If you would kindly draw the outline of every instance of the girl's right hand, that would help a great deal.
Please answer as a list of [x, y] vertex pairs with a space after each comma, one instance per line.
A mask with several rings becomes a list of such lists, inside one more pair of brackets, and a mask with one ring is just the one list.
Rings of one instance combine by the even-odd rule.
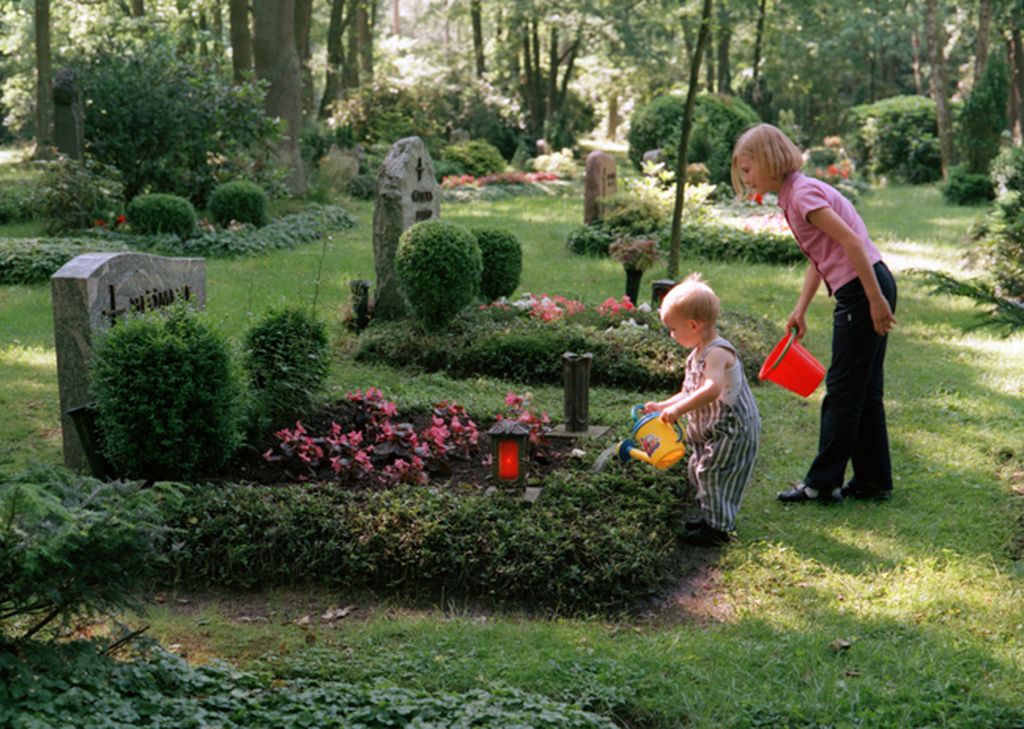
[[644, 404], [643, 410], [643, 414], [647, 414], [655, 411], [660, 409], [660, 402], [650, 401]]
[[786, 332], [787, 334], [795, 328], [798, 330], [795, 338], [797, 342], [802, 339], [806, 333], [807, 329], [806, 320], [804, 314], [794, 311], [788, 318], [786, 324]]

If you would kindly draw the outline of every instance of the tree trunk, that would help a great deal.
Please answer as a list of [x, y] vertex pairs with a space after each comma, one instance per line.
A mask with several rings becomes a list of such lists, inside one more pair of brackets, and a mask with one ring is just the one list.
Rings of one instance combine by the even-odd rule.
[[1011, 59], [1010, 68], [1010, 76], [1012, 80], [1012, 85], [1010, 97], [1014, 100], [1014, 109], [1011, 118], [1016, 118], [1017, 122], [1016, 130], [1011, 126], [1011, 131], [1016, 143], [1020, 143], [1024, 136], [1024, 44], [1022, 38], [1020, 23], [1018, 18], [1014, 18], [1011, 23], [1009, 43]]
[[915, 30], [911, 35], [912, 59], [912, 68], [916, 95], [921, 96], [923, 92], [923, 86], [921, 66], [920, 41], [920, 36]]
[[992, 7], [991, 0], [979, 0], [979, 8], [978, 27], [975, 51], [974, 76], [974, 83], [977, 84], [983, 76], [989, 53], [989, 41]]
[[697, 93], [701, 59], [709, 43], [712, 8], [713, 0], [704, 0], [697, 48], [691, 64], [688, 93], [686, 100], [676, 167], [676, 177], [677, 183], [671, 230], [671, 239], [667, 271], [670, 278], [676, 278], [678, 274], [681, 239], [681, 219], [684, 202], [688, 144], [692, 126], [693, 110]]
[[558, 86], [557, 82], [559, 62], [559, 51], [558, 30], [553, 24], [549, 30], [549, 60], [548, 77], [546, 87], [544, 125], [547, 134], [554, 120], [557, 105], [556, 98]]
[[236, 83], [242, 81], [253, 69], [253, 42], [250, 30], [248, 4], [247, 0], [229, 0], [229, 9], [230, 41], [232, 52], [233, 77]]
[[724, 2], [719, 4], [718, 9], [717, 81], [718, 93], [732, 95], [731, 80], [730, 48], [733, 29], [728, 9]]
[[620, 123], [619, 114], [619, 97], [613, 90], [609, 96], [609, 105], [607, 126], [606, 133], [606, 138], [610, 141], [615, 141], [617, 137], [617, 130]]
[[358, 88], [360, 84], [358, 23], [356, 19], [362, 0], [349, 0], [349, 7], [348, 14], [351, 20], [348, 24], [348, 47], [346, 53], [346, 60], [343, 67], [343, 73], [342, 96], [346, 95], [348, 90]]
[[395, 37], [400, 35], [400, 0], [392, 0], [392, 33]]
[[[710, 37], [705, 47], [706, 77], [705, 85], [708, 93], [715, 93], [715, 70], [713, 42]], [[699, 46], [699, 38], [698, 43]]]
[[344, 46], [343, 41], [345, 29], [348, 19], [344, 12], [347, 0], [332, 0], [327, 40], [327, 63], [324, 93], [319, 108], [319, 116], [322, 120], [331, 114], [331, 105], [340, 98], [342, 86], [342, 75], [344, 59]]
[[761, 100], [761, 94], [759, 80], [759, 73], [763, 48], [764, 30], [766, 15], [766, 6], [767, 0], [760, 0], [759, 5], [755, 36], [753, 60], [752, 65], [752, 99], [757, 105]]
[[355, 20], [357, 31], [358, 52], [361, 72], [361, 83], [370, 83], [373, 78], [373, 52], [371, 26], [371, 0], [359, 0], [357, 4], [357, 12], [355, 16]]
[[132, 17], [143, 17], [145, 14], [145, 0], [132, 0], [131, 5], [131, 13]]
[[312, 17], [312, 8], [313, 0], [295, 0], [295, 15], [294, 19], [295, 43], [300, 66], [302, 113], [304, 118], [312, 114], [314, 103], [314, 94], [312, 70], [310, 66], [311, 55], [310, 42], [310, 32]]
[[51, 30], [50, 15], [50, 0], [34, 0], [34, 27], [36, 71], [35, 146], [33, 157], [39, 159], [50, 158], [53, 144], [52, 124], [53, 120], [52, 75], [50, 37]]
[[253, 0], [253, 18], [254, 22], [253, 45], [256, 76], [269, 82], [265, 104], [267, 114], [283, 119], [287, 126], [286, 134], [278, 145], [278, 160], [289, 171], [288, 186], [292, 195], [303, 195], [307, 188], [298, 142], [302, 123], [301, 104], [301, 82], [298, 55], [295, 44], [295, 0]]
[[485, 65], [484, 44], [482, 26], [482, 21], [481, 0], [471, 0], [470, 6], [476, 73], [477, 79], [482, 79], [485, 74]]
[[938, 13], [937, 0], [925, 0], [925, 17], [926, 33], [931, 69], [931, 88], [933, 98], [936, 104], [937, 124], [940, 148], [943, 181], [947, 179], [948, 169], [953, 163], [953, 138], [948, 93], [948, 72], [945, 56], [945, 35]]

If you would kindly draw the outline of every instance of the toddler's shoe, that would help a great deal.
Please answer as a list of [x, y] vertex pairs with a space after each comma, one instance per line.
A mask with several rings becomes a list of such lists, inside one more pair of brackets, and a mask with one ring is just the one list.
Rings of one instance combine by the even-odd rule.
[[699, 529], [706, 524], [702, 516], [687, 519], [684, 524], [685, 531], [694, 531]]
[[787, 503], [800, 503], [810, 501], [816, 501], [821, 504], [826, 505], [841, 502], [843, 499], [843, 490], [840, 488], [836, 488], [829, 494], [808, 488], [805, 483], [801, 481], [792, 488], [788, 490], [782, 491], [777, 494], [778, 500]]
[[721, 545], [727, 543], [730, 539], [728, 532], [718, 530], [703, 522], [701, 526], [691, 531], [687, 531], [680, 539], [684, 544], [701, 547], [712, 547]]

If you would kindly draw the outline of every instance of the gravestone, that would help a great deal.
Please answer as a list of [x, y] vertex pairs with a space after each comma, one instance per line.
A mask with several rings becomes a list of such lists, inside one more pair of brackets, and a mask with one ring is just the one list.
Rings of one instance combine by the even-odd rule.
[[615, 194], [617, 190], [616, 164], [614, 158], [603, 152], [596, 150], [588, 155], [586, 161], [584, 187], [584, 225], [598, 220], [602, 217], [600, 199]]
[[96, 334], [116, 324], [118, 319], [130, 312], [141, 312], [164, 307], [179, 299], [191, 301], [200, 308], [205, 304], [205, 258], [170, 258], [140, 253], [123, 253], [88, 253], [76, 257], [59, 269], [51, 278], [52, 303], [64, 457], [65, 465], [74, 470], [85, 471], [88, 464], [86, 454], [68, 411], [89, 404], [92, 399], [89, 389], [89, 368]]
[[54, 74], [52, 96], [54, 104], [54, 144], [59, 152], [74, 160], [82, 161], [84, 146], [84, 123], [83, 108], [75, 74], [72, 69], [61, 69]]
[[663, 161], [664, 157], [662, 149], [658, 148], [650, 150], [644, 152], [642, 156], [642, 161], [645, 162], [658, 163]]
[[471, 141], [471, 134], [466, 130], [462, 128], [454, 128], [449, 135], [449, 140], [450, 144], [456, 144]]
[[440, 187], [436, 180], [433, 163], [425, 145], [419, 137], [408, 137], [395, 142], [384, 161], [378, 176], [373, 228], [373, 244], [376, 287], [372, 316], [377, 319], [395, 319], [406, 315], [407, 306], [395, 275], [394, 264], [400, 235], [415, 223], [440, 217]]

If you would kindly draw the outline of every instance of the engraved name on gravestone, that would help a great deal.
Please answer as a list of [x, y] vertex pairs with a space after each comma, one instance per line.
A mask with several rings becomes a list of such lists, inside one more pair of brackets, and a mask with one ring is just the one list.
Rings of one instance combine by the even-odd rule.
[[397, 141], [391, 148], [381, 167], [378, 177], [374, 216], [373, 246], [376, 283], [373, 312], [374, 318], [387, 319], [400, 318], [406, 314], [407, 308], [395, 275], [394, 265], [400, 234], [415, 223], [440, 217], [440, 203], [441, 189], [435, 178], [434, 166], [426, 147], [419, 137], [409, 137]]
[[585, 168], [584, 195], [584, 225], [601, 219], [602, 213], [600, 199], [616, 194], [617, 184], [616, 163], [613, 157], [606, 153], [595, 150], [587, 156]]
[[182, 298], [201, 308], [205, 305], [205, 258], [173, 258], [130, 252], [126, 253], [87, 253], [74, 258], [58, 270], [51, 278], [52, 301], [63, 445], [65, 465], [80, 472], [88, 470], [86, 456], [68, 411], [91, 402], [89, 387], [89, 367], [96, 334], [116, 324], [117, 320], [129, 312], [141, 312], [164, 307]]

